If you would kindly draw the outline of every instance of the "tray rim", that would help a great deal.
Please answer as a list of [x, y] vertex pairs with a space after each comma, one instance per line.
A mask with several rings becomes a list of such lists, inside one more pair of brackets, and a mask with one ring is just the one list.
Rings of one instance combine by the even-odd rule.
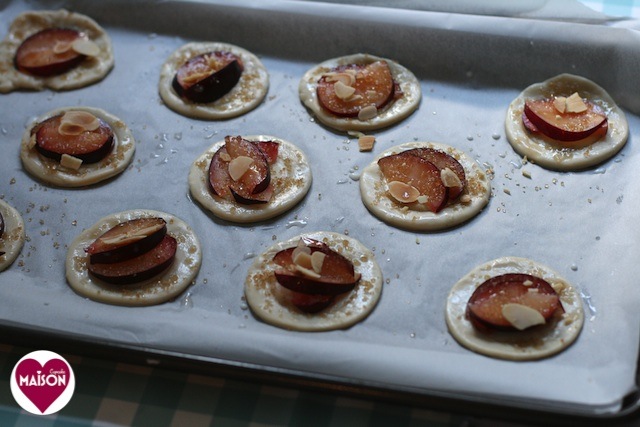
[[[20, 325], [0, 324], [2, 343], [28, 349], [34, 348], [34, 342], [39, 343], [39, 349], [116, 362], [202, 375], [214, 376], [276, 386], [303, 389], [315, 392], [335, 393], [342, 396], [373, 400], [394, 404], [410, 405], [446, 413], [454, 413], [506, 422], [519, 422], [535, 420], [535, 424], [552, 427], [571, 426], [598, 427], [624, 425], [630, 421], [640, 420], [640, 390], [633, 391], [622, 400], [622, 407], [618, 412], [600, 413], [590, 413], [568, 410], [552, 410], [541, 407], [529, 407], [522, 403], [502, 401], [475, 394], [462, 394], [454, 392], [396, 387], [374, 382], [349, 380], [343, 377], [299, 371], [213, 357], [188, 354], [131, 344], [113, 343], [93, 337], [31, 329]], [[640, 356], [636, 373], [636, 384], [640, 384]]]

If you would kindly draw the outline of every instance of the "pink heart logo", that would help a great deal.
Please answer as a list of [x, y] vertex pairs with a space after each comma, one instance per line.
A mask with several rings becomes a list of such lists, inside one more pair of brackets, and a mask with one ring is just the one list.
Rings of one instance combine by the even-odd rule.
[[33, 359], [28, 358], [21, 361], [15, 368], [15, 380], [19, 388], [26, 397], [43, 413], [47, 410], [52, 403], [56, 401], [66, 388], [71, 377], [70, 372], [70, 368], [64, 360], [58, 359], [52, 359], [48, 361], [43, 365], [39, 362]]

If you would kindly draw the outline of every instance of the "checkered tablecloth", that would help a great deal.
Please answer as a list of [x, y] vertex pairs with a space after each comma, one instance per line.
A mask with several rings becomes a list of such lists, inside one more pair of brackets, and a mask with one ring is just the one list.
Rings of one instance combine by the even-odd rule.
[[265, 384], [156, 368], [62, 354], [72, 367], [76, 378], [75, 393], [70, 403], [59, 413], [47, 416], [35, 416], [19, 409], [10, 392], [9, 379], [14, 366], [30, 349], [0, 344], [0, 427], [50, 426], [55, 427], [78, 426], [152, 426], [156, 427], [243, 426], [388, 426], [398, 427], [437, 426], [443, 427], [468, 425], [468, 417], [431, 411], [424, 409], [291, 388], [277, 387]]
[[[72, 367], [76, 377], [76, 389], [71, 402], [59, 413], [47, 416], [36, 416], [20, 409], [11, 395], [9, 381], [12, 370], [18, 360], [33, 349], [0, 344], [0, 427], [52, 426], [155, 426], [195, 427], [202, 426], [382, 426], [386, 427], [419, 426], [496, 426], [507, 427], [513, 424], [487, 419], [480, 420], [466, 415], [441, 412], [413, 406], [393, 404], [370, 399], [346, 397], [322, 391], [310, 391], [293, 387], [279, 387], [259, 382], [243, 381], [221, 377], [191, 374], [186, 372], [115, 362], [108, 358], [100, 359], [63, 354]], [[593, 9], [611, 16], [628, 17], [640, 17], [640, 0], [605, 0], [581, 2]]]

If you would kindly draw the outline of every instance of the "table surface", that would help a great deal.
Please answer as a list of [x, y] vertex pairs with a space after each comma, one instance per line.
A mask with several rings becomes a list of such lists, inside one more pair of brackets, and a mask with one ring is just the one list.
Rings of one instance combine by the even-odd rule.
[[[510, 427], [530, 425], [472, 415], [461, 406], [459, 411], [439, 410], [431, 406], [400, 404], [388, 400], [340, 393], [294, 385], [275, 386], [273, 382], [246, 378], [239, 379], [234, 376], [194, 373], [184, 369], [176, 369], [132, 363], [115, 362], [111, 357], [80, 356], [83, 352], [61, 353], [73, 368], [76, 379], [76, 388], [70, 403], [58, 413], [46, 416], [35, 416], [19, 408], [11, 394], [9, 379], [14, 366], [20, 358], [32, 351], [52, 348], [39, 348], [35, 342], [27, 347], [4, 343], [0, 337], [0, 427], [50, 426], [252, 426], [443, 426], [491, 426]], [[640, 18], [640, 0], [612, 0], [592, 1], [580, 1], [594, 10], [610, 16]], [[640, 417], [615, 423], [621, 427], [640, 426]]]

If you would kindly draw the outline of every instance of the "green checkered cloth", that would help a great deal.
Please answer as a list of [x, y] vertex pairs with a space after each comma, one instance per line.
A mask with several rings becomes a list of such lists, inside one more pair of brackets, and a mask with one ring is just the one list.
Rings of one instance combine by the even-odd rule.
[[435, 426], [443, 427], [468, 425], [465, 417], [405, 406], [291, 388], [270, 386], [246, 381], [232, 380], [214, 376], [197, 375], [160, 368], [135, 365], [62, 354], [72, 367], [76, 380], [76, 390], [68, 405], [56, 414], [45, 416], [33, 415], [21, 409], [12, 397], [9, 380], [15, 364], [34, 349], [0, 345], [0, 427], [133, 426], [152, 426], [156, 427], [243, 426], [261, 427], [276, 426], [343, 426], [356, 427], [360, 426], [401, 427]]

